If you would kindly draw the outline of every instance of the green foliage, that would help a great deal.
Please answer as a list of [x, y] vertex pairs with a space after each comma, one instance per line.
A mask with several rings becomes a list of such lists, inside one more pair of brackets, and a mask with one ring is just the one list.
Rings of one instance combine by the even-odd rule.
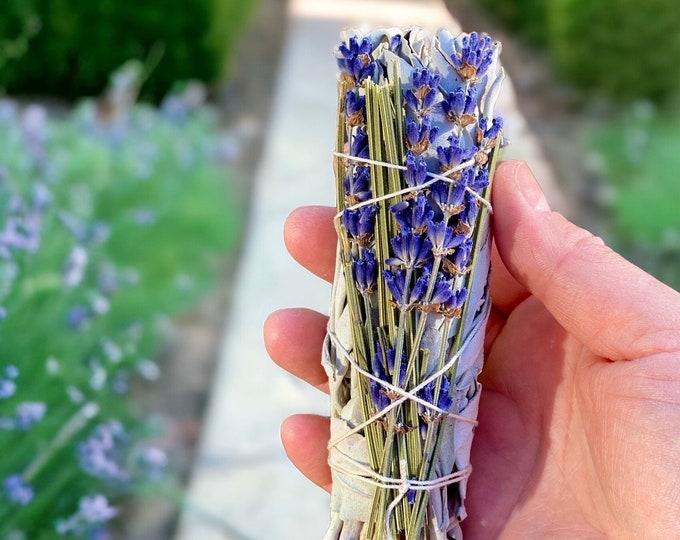
[[599, 91], [612, 98], [621, 99], [647, 98], [661, 99], [675, 91], [680, 84], [680, 11], [675, 0], [552, 0], [548, 12], [549, 43], [554, 64], [560, 74], [582, 88]]
[[143, 60], [162, 52], [159, 62], [144, 87], [147, 96], [158, 100], [170, 89], [174, 81], [192, 78], [212, 82], [222, 75], [234, 41], [252, 11], [253, 0], [178, 0], [168, 3], [155, 0], [137, 0], [133, 2], [114, 0], [10, 0], [0, 19], [0, 39], [16, 39], [17, 28], [38, 19], [40, 31], [27, 37], [28, 46], [21, 59], [6, 62], [0, 69], [0, 85], [13, 94], [52, 94], [72, 98], [85, 95], [100, 95], [107, 83], [109, 73], [129, 59]]
[[[127, 388], [135, 379], [152, 378], [155, 368], [152, 362], [173, 317], [187, 310], [214, 285], [225, 256], [239, 234], [240, 214], [229, 193], [229, 179], [217, 146], [216, 114], [206, 109], [192, 110], [188, 104], [178, 99], [166, 102], [163, 112], [142, 105], [103, 119], [95, 103], [84, 104], [64, 121], [50, 121], [38, 107], [21, 113], [8, 102], [0, 101], [0, 299], [5, 317], [0, 320], [0, 388], [8, 364], [19, 368], [14, 395], [0, 395], [0, 446], [4, 451], [0, 469], [0, 538], [10, 538], [18, 530], [27, 538], [55, 538], [55, 523], [69, 524], [84, 497], [102, 493], [115, 504], [131, 493], [150, 490], [151, 476], [139, 463], [152, 429], [127, 396]], [[126, 433], [110, 455], [126, 476], [122, 479], [89, 473], [79, 459], [79, 444], [111, 422], [119, 423]], [[27, 402], [43, 402], [47, 413], [29, 429], [11, 428], [17, 405]], [[12, 501], [3, 485], [6, 478], [19, 473], [35, 492], [33, 498], [24, 505]], [[81, 277], [73, 277], [73, 253], [86, 253]], [[101, 524], [94, 522], [79, 532], [73, 528], [68, 538], [85, 537]], [[173, 484], [168, 478], [154, 489], [169, 494]], [[39, 239], [37, 244], [13, 242], [15, 237]]]
[[625, 111], [617, 121], [596, 130], [593, 136], [594, 149], [602, 159], [604, 175], [614, 190], [612, 209], [615, 238], [618, 247], [638, 264], [680, 290], [680, 276], [677, 271], [680, 264], [680, 183], [676, 172], [680, 170], [680, 109], [658, 111], [648, 103], [639, 103]]
[[539, 45], [544, 44], [547, 40], [546, 18], [549, 2], [546, 0], [505, 0], [501, 2], [497, 0], [479, 0], [489, 11], [489, 13], [496, 17], [508, 27], [516, 31], [531, 43]]

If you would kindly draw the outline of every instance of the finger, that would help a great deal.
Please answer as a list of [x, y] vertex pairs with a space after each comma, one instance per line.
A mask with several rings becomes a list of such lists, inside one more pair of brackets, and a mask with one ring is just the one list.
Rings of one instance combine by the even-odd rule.
[[542, 302], [561, 325], [597, 354], [613, 359], [644, 357], [660, 352], [680, 350], [680, 294], [658, 281], [611, 250], [597, 237], [571, 223], [558, 213], [551, 211], [540, 187], [527, 166], [519, 162], [508, 162], [501, 165], [495, 179], [493, 198], [495, 213], [496, 241], [501, 259], [514, 277]]
[[496, 309], [505, 315], [509, 315], [511, 311], [531, 294], [523, 285], [519, 284], [505, 266], [498, 252], [495, 241], [492, 246], [491, 267], [491, 283], [490, 292], [493, 304]]
[[330, 435], [330, 426], [329, 419], [321, 416], [305, 414], [290, 416], [284, 421], [281, 427], [281, 437], [284, 448], [291, 462], [310, 480], [330, 493], [332, 482], [331, 473], [327, 463], [328, 455], [327, 446]]
[[337, 237], [333, 223], [333, 219], [336, 213], [332, 207], [316, 206], [299, 207], [291, 213], [286, 221], [284, 228], [284, 241], [289, 252], [296, 261], [316, 275], [329, 282], [333, 279], [335, 264]]
[[264, 323], [264, 340], [267, 351], [276, 364], [297, 377], [328, 393], [328, 378], [320, 362], [323, 341], [326, 333], [327, 317], [315, 311], [304, 308], [290, 308], [273, 312]]

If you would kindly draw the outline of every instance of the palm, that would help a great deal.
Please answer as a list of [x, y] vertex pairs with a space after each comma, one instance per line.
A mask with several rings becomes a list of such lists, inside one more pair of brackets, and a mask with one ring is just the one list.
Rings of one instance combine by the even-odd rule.
[[[677, 497], [677, 472], [665, 470], [669, 464], [654, 458], [669, 450], [668, 437], [675, 437], [679, 426], [677, 391], [674, 411], [663, 398], [657, 402], [649, 396], [660, 396], [674, 360], [677, 374], [680, 361], [662, 357], [648, 358], [642, 366], [627, 362], [612, 362], [593, 354], [559, 325], [540, 302], [531, 297], [519, 304], [508, 317], [488, 350], [486, 367], [482, 377], [484, 388], [472, 457], [474, 473], [470, 481], [468, 508], [474, 519], [464, 522], [471, 538], [554, 538], [623, 537], [640, 535], [661, 538], [678, 516], [664, 515], [665, 502], [644, 490], [652, 483], [663, 482], [669, 493], [675, 487]], [[663, 417], [668, 423], [661, 427], [658, 423]], [[649, 391], [656, 386], [658, 393]]]

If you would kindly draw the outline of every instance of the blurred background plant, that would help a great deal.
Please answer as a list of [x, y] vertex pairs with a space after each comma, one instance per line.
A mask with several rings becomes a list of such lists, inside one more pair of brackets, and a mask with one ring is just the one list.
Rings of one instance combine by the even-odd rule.
[[252, 14], [254, 2], [233, 0], [178, 0], [162, 4], [154, 0], [138, 0], [134, 2], [121, 2], [117, 0], [3, 0], [3, 15], [0, 19], [0, 62], [4, 61], [0, 74], [0, 86], [12, 94], [48, 94], [72, 99], [85, 95], [100, 95], [106, 86], [109, 74], [129, 59], [141, 59], [157, 55], [157, 65], [144, 85], [144, 97], [160, 100], [177, 81], [195, 78], [207, 82], [214, 82], [227, 73], [235, 40]]
[[[476, 0], [486, 11], [485, 15], [503, 24], [508, 31], [519, 38], [527, 57], [545, 60], [552, 72], [549, 93], [561, 84], [558, 97], [535, 95], [536, 100], [544, 99], [552, 108], [559, 101], [560, 115], [545, 115], [543, 121], [563, 125], [554, 129], [555, 145], [572, 146], [576, 149], [570, 163], [557, 164], [557, 174], [574, 179], [573, 170], [579, 169], [584, 185], [573, 190], [585, 195], [583, 206], [595, 202], [594, 211], [602, 214], [597, 232], [628, 258], [680, 290], [680, 151], [680, 40], [680, 11], [672, 0], [601, 0], [595, 3], [588, 0]], [[460, 0], [448, 0], [454, 13], [464, 14]], [[510, 76], [516, 77], [509, 61]], [[538, 130], [551, 131], [550, 127], [542, 126]]]
[[[227, 161], [234, 155], [233, 141], [224, 136], [221, 113], [206, 101], [210, 84], [224, 79], [237, 30], [250, 16], [253, 3], [234, 0], [183, 1], [168, 6], [145, 0], [132, 4], [103, 0], [80, 2], [7, 0], [0, 23], [0, 84], [12, 98], [0, 98], [0, 449], [0, 538], [18, 540], [53, 538], [108, 538], [125, 528], [118, 517], [147, 498], [181, 499], [181, 480], [167, 448], [162, 447], [165, 426], [138, 399], [161, 375], [163, 366], [156, 363], [175, 330], [174, 321], [215, 289], [229, 254], [237, 247], [243, 215]], [[69, 99], [54, 107], [55, 97]]]

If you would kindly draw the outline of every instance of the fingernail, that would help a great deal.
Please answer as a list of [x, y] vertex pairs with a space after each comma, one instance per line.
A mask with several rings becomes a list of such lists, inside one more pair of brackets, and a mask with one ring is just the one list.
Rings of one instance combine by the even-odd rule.
[[526, 164], [522, 164], [515, 170], [515, 181], [519, 190], [523, 195], [528, 204], [537, 211], [542, 212], [546, 212], [551, 210], [543, 191], [538, 182], [529, 168]]

